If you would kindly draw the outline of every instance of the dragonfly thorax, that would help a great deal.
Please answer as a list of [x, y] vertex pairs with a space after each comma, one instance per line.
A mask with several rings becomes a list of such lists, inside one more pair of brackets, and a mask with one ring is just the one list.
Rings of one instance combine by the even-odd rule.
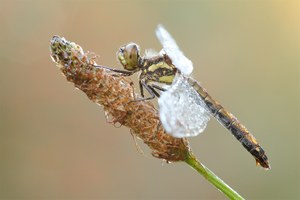
[[140, 70], [139, 67], [140, 66], [139, 63], [141, 59], [140, 54], [140, 50], [138, 45], [134, 43], [129, 43], [121, 47], [120, 48], [117, 53], [117, 57], [120, 63], [121, 63], [125, 70], [132, 71], [136, 71]]
[[151, 58], [142, 58], [141, 61], [141, 70], [140, 79], [147, 83], [148, 82], [153, 82], [170, 85], [172, 83], [176, 73], [177, 73], [177, 69], [172, 63], [168, 56], [164, 54], [164, 55], [159, 54], [159, 55], [154, 56]]

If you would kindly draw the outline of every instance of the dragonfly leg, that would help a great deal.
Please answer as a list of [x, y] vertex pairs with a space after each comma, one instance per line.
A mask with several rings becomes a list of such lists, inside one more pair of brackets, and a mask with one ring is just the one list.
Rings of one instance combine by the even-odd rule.
[[148, 86], [152, 91], [155, 95], [155, 96], [159, 98], [160, 96], [160, 95], [155, 89], [152, 85], [148, 85]]
[[129, 71], [117, 69], [110, 68], [105, 66], [97, 65], [95, 67], [107, 69], [114, 72], [122, 74], [124, 76], [130, 76], [136, 72], [137, 71]]
[[[142, 97], [143, 97], [143, 99], [140, 100], [147, 100], [155, 98], [155, 96], [159, 98], [160, 96], [160, 95], [155, 89], [162, 91], [166, 91], [166, 89], [154, 84], [148, 85], [147, 84], [142, 82], [143, 81], [139, 81], [140, 92]], [[147, 90], [151, 95], [152, 96], [148, 98], [144, 98], [144, 86]], [[154, 93], [154, 98], [153, 96]]]
[[[153, 94], [150, 92], [150, 90], [154, 93], [154, 95], [158, 97], [160, 96], [159, 93], [153, 88], [157, 88], [153, 85], [150, 85], [144, 84], [148, 86], [148, 88], [147, 88], [143, 85], [141, 81], [139, 81], [140, 92], [142, 97], [144, 98], [144, 88], [143, 90], [144, 86], [151, 95]], [[150, 98], [152, 99], [152, 98], [151, 96]], [[153, 97], [153, 99], [154, 98], [156, 97]], [[147, 89], [151, 89], [149, 90]]]
[[151, 87], [152, 87], [159, 90], [164, 92], [165, 90], [166, 92], [166, 89], [160, 86], [152, 84]]
[[[155, 89], [149, 85], [146, 85], [148, 84], [144, 82], [146, 81], [140, 80], [139, 83], [141, 90], [141, 94], [143, 98], [137, 99], [129, 102], [135, 102], [149, 100], [154, 99], [157, 95], [159, 98], [159, 94], [155, 91]], [[144, 98], [143, 89], [144, 88], [149, 92], [150, 96], [151, 97]]]
[[139, 81], [140, 92], [142, 97], [144, 98], [144, 94], [143, 85], [141, 81]]

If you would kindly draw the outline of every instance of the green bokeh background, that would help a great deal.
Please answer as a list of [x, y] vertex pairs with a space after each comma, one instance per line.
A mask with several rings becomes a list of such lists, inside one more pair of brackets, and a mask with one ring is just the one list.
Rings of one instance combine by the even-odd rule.
[[208, 128], [201, 136], [190, 139], [193, 151], [201, 161], [247, 199], [299, 199], [299, 178], [300, 68], [300, 2], [296, 0], [268, 1], [0, 1], [0, 58], [1, 62], [0, 93], [0, 199], [225, 199], [227, 198], [183, 163], [165, 164], [151, 156], [147, 147], [140, 142], [140, 146], [145, 151], [146, 157], [138, 153], [128, 128], [115, 128], [106, 122], [102, 108], [88, 100], [84, 93], [74, 89], [73, 85], [67, 82], [49, 56], [49, 39], [56, 34], [76, 42], [86, 50], [94, 52], [100, 56], [98, 63], [109, 66], [120, 67], [115, 58], [115, 53], [120, 45], [132, 41], [140, 44], [143, 51], [147, 48], [161, 49], [160, 45], [154, 34], [155, 27], [161, 22], [171, 32], [184, 52], [194, 63], [194, 77], [202, 83], [211, 94], [240, 119], [257, 138], [265, 149], [271, 162], [272, 170], [266, 171], [256, 166], [253, 158], [226, 130], [213, 119], [209, 123]]

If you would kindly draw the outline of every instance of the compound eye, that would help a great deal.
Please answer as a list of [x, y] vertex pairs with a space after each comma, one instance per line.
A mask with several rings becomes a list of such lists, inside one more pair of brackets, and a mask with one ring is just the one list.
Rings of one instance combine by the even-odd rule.
[[138, 46], [137, 45], [133, 43], [130, 43], [125, 46], [125, 51], [128, 52], [130, 57], [137, 57], [137, 56], [139, 52]]
[[120, 62], [126, 70], [133, 71], [137, 69], [138, 65], [138, 61], [140, 56], [139, 53], [139, 46], [134, 43], [130, 43], [120, 48], [118, 54], [118, 58]]

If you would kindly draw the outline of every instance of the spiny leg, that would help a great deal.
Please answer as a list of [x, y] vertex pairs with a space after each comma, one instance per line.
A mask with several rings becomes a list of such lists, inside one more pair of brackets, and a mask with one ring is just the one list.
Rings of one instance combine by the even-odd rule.
[[136, 72], [137, 71], [129, 71], [117, 69], [110, 68], [105, 66], [98, 65], [94, 66], [97, 67], [107, 69], [114, 72], [122, 74], [124, 76], [130, 76]]
[[[159, 94], [153, 89], [155, 88], [153, 88], [142, 80], [140, 80], [139, 83], [140, 88], [141, 92], [141, 95], [143, 98], [131, 101], [132, 102], [142, 101], [154, 99], [157, 95], [159, 98]], [[151, 96], [146, 98], [144, 98], [143, 88], [144, 88], [148, 91]]]
[[[154, 84], [148, 85], [145, 83], [148, 87], [154, 94], [155, 96], [159, 98], [160, 96], [160, 95], [155, 89], [162, 91], [166, 91], [166, 89], [161, 87], [161, 86], [156, 85]], [[139, 81], [140, 92], [142, 97], [144, 98], [144, 92], [143, 87], [144, 87], [142, 83], [142, 81]], [[150, 94], [152, 93], [145, 87]]]
[[153, 84], [147, 86], [149, 86], [149, 87], [155, 94], [159, 99], [160, 95], [155, 89], [165, 92], [163, 91], [166, 91], [166, 89], [161, 87], [161, 86]]
[[150, 86], [152, 87], [159, 90], [164, 92], [164, 91], [168, 90], [160, 86], [153, 84]]
[[139, 81], [140, 92], [142, 97], [144, 98], [144, 93], [142, 81]]
[[155, 90], [156, 89], [151, 86], [149, 84], [148, 86], [152, 91], [155, 95], [155, 96], [159, 98], [160, 96], [160, 94]]

